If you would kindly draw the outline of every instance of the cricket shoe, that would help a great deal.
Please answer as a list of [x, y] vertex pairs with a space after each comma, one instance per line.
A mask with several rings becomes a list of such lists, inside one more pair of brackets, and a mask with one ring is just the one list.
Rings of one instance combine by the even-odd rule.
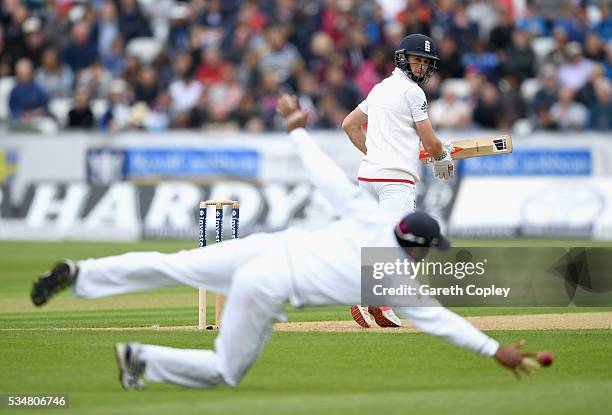
[[41, 274], [33, 284], [31, 292], [31, 299], [34, 305], [39, 307], [45, 304], [52, 297], [64, 289], [74, 284], [78, 273], [78, 269], [75, 263], [67, 258], [57, 263], [51, 271]]
[[355, 322], [364, 328], [370, 328], [374, 326], [375, 322], [372, 316], [368, 310], [368, 308], [360, 305], [356, 305], [351, 307], [351, 314]]
[[381, 306], [382, 307], [377, 307], [370, 306], [368, 309], [369, 313], [374, 319], [377, 325], [381, 327], [401, 327], [401, 321], [393, 311], [391, 307]]
[[132, 342], [134, 343], [116, 343], [115, 347], [116, 359], [119, 370], [119, 379], [123, 388], [126, 390], [139, 390], [145, 388], [145, 383], [142, 378], [145, 368], [145, 362], [141, 360], [139, 356], [141, 352], [141, 345], [138, 343]]

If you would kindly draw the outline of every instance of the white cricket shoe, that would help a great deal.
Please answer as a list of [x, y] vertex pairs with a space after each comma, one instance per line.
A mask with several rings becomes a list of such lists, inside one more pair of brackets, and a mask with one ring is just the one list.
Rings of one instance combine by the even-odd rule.
[[381, 327], [401, 327], [401, 321], [394, 312], [391, 307], [381, 306], [382, 307], [377, 307], [369, 306], [368, 310], [370, 314], [374, 319], [377, 325]]
[[145, 367], [145, 363], [139, 357], [141, 349], [141, 344], [132, 342], [134, 343], [117, 343], [115, 346], [116, 358], [119, 371], [119, 379], [124, 389], [129, 390], [139, 390], [144, 388], [145, 384], [142, 378]]
[[356, 305], [351, 307], [351, 314], [355, 322], [364, 328], [370, 328], [374, 326], [375, 322], [372, 316], [368, 310], [368, 308], [360, 305]]

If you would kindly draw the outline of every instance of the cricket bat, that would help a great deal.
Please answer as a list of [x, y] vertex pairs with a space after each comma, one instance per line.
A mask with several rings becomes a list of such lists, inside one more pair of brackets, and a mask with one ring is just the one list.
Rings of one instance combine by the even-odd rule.
[[[501, 135], [462, 140], [452, 142], [451, 157], [454, 160], [476, 157], [497, 155], [500, 154], [507, 154], [512, 152], [512, 137], [509, 135]], [[420, 155], [420, 159], [423, 164], [431, 163], [433, 160], [433, 156], [421, 148]]]

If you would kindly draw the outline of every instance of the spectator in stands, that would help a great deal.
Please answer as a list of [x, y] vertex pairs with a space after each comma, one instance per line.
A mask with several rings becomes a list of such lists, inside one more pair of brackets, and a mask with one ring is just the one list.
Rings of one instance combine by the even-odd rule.
[[602, 65], [595, 63], [593, 66], [593, 71], [590, 80], [580, 89], [575, 92], [575, 97], [574, 97], [576, 101], [582, 103], [585, 107], [589, 108], [596, 100], [595, 84], [597, 83], [599, 79], [604, 78], [604, 69]]
[[466, 5], [462, 3], [456, 3], [455, 10], [453, 14], [451, 26], [449, 32], [450, 35], [456, 40], [457, 44], [461, 45], [469, 50], [471, 45], [475, 45], [479, 39], [479, 32], [478, 25], [470, 20], [466, 12]]
[[225, 37], [220, 48], [223, 54], [223, 58], [233, 64], [239, 64], [248, 51], [250, 44], [252, 34], [248, 25], [243, 22], [239, 22], [233, 32], [228, 33]]
[[209, 102], [208, 91], [204, 90], [199, 97], [195, 105], [190, 109], [188, 119], [188, 128], [201, 129], [203, 128], [212, 122], [212, 118], [211, 111], [212, 107]]
[[526, 112], [526, 105], [521, 92], [520, 81], [515, 76], [509, 75], [505, 75], [498, 85], [501, 92], [500, 98], [502, 103], [503, 113], [501, 127], [507, 129], [511, 128], [515, 121], [525, 118]]
[[153, 107], [160, 92], [160, 87], [158, 81], [157, 73], [154, 67], [150, 66], [144, 66], [139, 73], [138, 80], [134, 86], [134, 102], [145, 102], [149, 107]]
[[51, 45], [55, 46], [58, 50], [62, 50], [63, 46], [69, 42], [72, 24], [69, 14], [55, 1], [44, 1], [42, 7], [37, 10], [37, 14], [41, 19], [43, 23], [43, 29], [46, 38]]
[[368, 40], [365, 33], [360, 30], [355, 30], [350, 32], [347, 39], [348, 43], [346, 48], [344, 50], [344, 59], [345, 63], [344, 68], [346, 74], [350, 76], [354, 75], [365, 60], [365, 51], [367, 47]]
[[368, 49], [383, 44], [383, 38], [385, 19], [383, 9], [379, 3], [370, 4], [371, 8], [369, 15], [369, 18], [364, 21], [364, 33], [366, 34], [368, 41]]
[[40, 19], [36, 17], [30, 17], [23, 23], [23, 29], [24, 41], [22, 57], [28, 58], [33, 64], [34, 68], [38, 68], [41, 63], [43, 52], [49, 45], [42, 30], [42, 25]]
[[463, 75], [463, 67], [461, 64], [461, 56], [458, 50], [456, 42], [451, 36], [445, 35], [440, 43], [439, 54], [440, 52], [440, 58], [438, 72], [442, 78], [461, 78]]
[[367, 96], [368, 94], [375, 85], [380, 82], [391, 72], [389, 66], [393, 58], [390, 54], [388, 48], [376, 48], [366, 60], [355, 76], [354, 80], [362, 96]]
[[555, 70], [554, 67], [543, 67], [540, 74], [539, 78], [541, 82], [541, 86], [534, 96], [530, 106], [532, 115], [532, 121], [536, 129], [556, 129], [557, 127], [550, 115], [550, 110], [551, 108], [557, 100], [558, 92], [558, 88]]
[[171, 50], [182, 51], [188, 50], [190, 45], [190, 12], [188, 4], [178, 2], [173, 4], [170, 13], [170, 28], [168, 36], [168, 45]]
[[227, 66], [223, 69], [221, 82], [211, 85], [208, 91], [208, 100], [210, 107], [210, 112], [214, 122], [227, 122], [230, 113], [236, 109], [240, 103], [241, 99], [245, 92], [244, 88], [237, 82], [236, 73], [234, 67]]
[[612, 86], [610, 80], [602, 77], [595, 82], [595, 101], [591, 104], [589, 109], [590, 115], [589, 124], [589, 128], [599, 130], [603, 130], [612, 131]]
[[105, 99], [108, 97], [113, 79], [112, 74], [104, 67], [100, 61], [96, 60], [91, 63], [91, 65], [80, 72], [77, 78], [77, 86], [85, 89], [90, 99]]
[[608, 43], [612, 40], [612, 11], [611, 13], [612, 4], [608, 1], [604, 1], [600, 3], [601, 20], [594, 28], [597, 34]]
[[[334, 47], [332, 39], [327, 33], [321, 32], [317, 32], [313, 37], [310, 43], [310, 59], [307, 64], [311, 71], [316, 77], [318, 82], [322, 82], [325, 76], [325, 72], [329, 66], [340, 61], [340, 56]], [[358, 69], [357, 67], [358, 72], [362, 69], [364, 65], [368, 65], [366, 60]]]
[[540, 12], [538, 4], [536, 0], [526, 0], [526, 9], [523, 16], [517, 19], [516, 26], [519, 29], [527, 31], [531, 36], [532, 38], [549, 35], [549, 33], [546, 21]]
[[499, 51], [503, 51], [511, 48], [513, 43], [514, 23], [512, 16], [505, 12], [501, 8], [498, 12], [498, 23], [491, 31], [489, 37], [489, 45], [492, 50]]
[[567, 35], [570, 42], [575, 42], [582, 43], [588, 26], [584, 7], [570, 2], [565, 2], [561, 7], [561, 16], [555, 20], [553, 30], [560, 28], [564, 30]]
[[83, 69], [89, 66], [98, 59], [97, 47], [91, 36], [90, 24], [85, 21], [78, 21], [73, 27], [71, 33], [71, 40], [63, 51], [63, 61], [70, 66], [73, 72], [77, 75]]
[[431, 76], [427, 82], [422, 85], [422, 88], [426, 95], [428, 101], [433, 100], [439, 99], [442, 93], [441, 88], [441, 78], [437, 72], [434, 72]]
[[16, 83], [11, 92], [9, 98], [9, 107], [11, 120], [26, 123], [34, 123], [37, 118], [48, 116], [48, 97], [42, 88], [33, 81], [33, 71], [32, 62], [26, 58], [20, 58], [15, 65]]
[[237, 77], [240, 83], [251, 88], [254, 86], [259, 85], [261, 78], [261, 72], [258, 65], [258, 56], [256, 51], [254, 50], [248, 52], [243, 58], [241, 62], [237, 67]]
[[604, 62], [604, 71], [605, 75], [608, 79], [612, 79], [612, 41], [607, 43], [606, 50], [606, 58]]
[[362, 96], [360, 92], [351, 80], [346, 78], [342, 69], [340, 66], [330, 66], [326, 72], [326, 92], [330, 93], [334, 95], [339, 105], [348, 112], [357, 107], [357, 106], [362, 99]]
[[550, 112], [551, 118], [559, 127], [559, 128], [564, 130], [573, 129], [583, 129], [586, 127], [589, 120], [589, 114], [587, 108], [582, 104], [574, 100], [575, 91], [572, 87], [566, 86], [562, 86], [559, 91], [558, 100], [552, 107]]
[[[432, 29], [432, 33], [442, 33], [449, 34], [451, 28], [453, 24], [453, 19], [455, 4], [454, 0], [445, 0], [438, 3], [438, 7], [434, 9], [432, 20], [430, 24]], [[459, 38], [456, 43], [460, 44]]]
[[[28, 17], [28, 10], [26, 6], [20, 2], [15, 2], [14, 4], [6, 5], [7, 8], [3, 23], [4, 29], [4, 45], [3, 58], [7, 65], [11, 66], [11, 74], [13, 73], [16, 62], [24, 56], [24, 48], [25, 50], [23, 28], [24, 23]], [[5, 6], [3, 3], [3, 5], [2, 10]]]
[[336, 129], [340, 128], [344, 119], [349, 112], [342, 107], [331, 93], [324, 93], [319, 103], [319, 119], [315, 127], [322, 129]]
[[442, 97], [436, 100], [431, 101], [429, 109], [429, 116], [433, 125], [437, 129], [460, 129], [467, 128], [471, 121], [472, 115], [472, 111], [469, 105], [464, 101], [458, 98], [454, 90], [447, 85], [442, 87]]
[[479, 73], [485, 75], [490, 80], [496, 82], [499, 77], [499, 69], [500, 63], [496, 54], [486, 50], [485, 45], [479, 41], [476, 41], [474, 45], [473, 52], [469, 52], [462, 54], [461, 63], [465, 71], [466, 69], [476, 70]]
[[473, 116], [474, 122], [478, 124], [480, 127], [488, 129], [496, 129], [501, 128], [503, 117], [503, 107], [497, 87], [493, 83], [487, 82], [483, 86], [475, 108], [474, 107]]
[[119, 24], [115, 2], [112, 0], [103, 0], [98, 10], [96, 22], [97, 46], [100, 56], [104, 61], [109, 56], [113, 55], [113, 41], [120, 36]]
[[[396, 16], [396, 20], [401, 23], [404, 29], [405, 33], [422, 33], [430, 36], [429, 18], [430, 20], [429, 10], [419, 2], [406, 2], [406, 5], [403, 11]], [[361, 32], [362, 30], [355, 28], [355, 31]]]
[[110, 132], [117, 132], [127, 129], [130, 125], [130, 113], [129, 100], [128, 96], [129, 92], [126, 82], [122, 80], [114, 80], [111, 84], [107, 110], [101, 118], [100, 125], [103, 130]]
[[300, 103], [300, 107], [309, 112], [309, 116], [307, 121], [309, 126], [314, 126], [318, 120], [318, 110], [315, 102], [318, 100], [320, 93], [318, 84], [313, 74], [307, 70], [302, 70], [297, 74], [296, 87], [297, 90], [295, 95], [298, 97]]
[[294, 67], [301, 59], [298, 50], [291, 44], [287, 41], [288, 31], [287, 27], [277, 24], [272, 24], [265, 28], [265, 44], [260, 52], [259, 68], [262, 72], [275, 74], [279, 83], [285, 82], [291, 74]]
[[259, 109], [262, 120], [267, 129], [276, 129], [281, 127], [276, 117], [276, 108], [280, 91], [280, 87], [277, 75], [271, 72], [263, 72], [262, 74], [260, 86], [257, 96]]
[[[486, 0], [471, 0], [467, 3], [466, 14], [471, 22], [475, 22], [478, 27], [478, 31], [481, 41], [485, 42], [490, 39], [490, 35], [493, 28], [499, 25], [501, 18], [505, 15], [512, 17], [509, 13], [504, 13], [502, 8], [498, 6], [496, 1]], [[511, 20], [511, 26], [514, 21]], [[493, 49], [497, 49], [494, 45]]]
[[6, 50], [4, 42], [4, 36], [3, 31], [1, 26], [0, 28], [0, 78], [9, 77], [12, 75], [12, 69], [11, 58], [6, 54]]
[[246, 92], [242, 97], [238, 106], [235, 110], [231, 112], [228, 118], [230, 122], [236, 123], [241, 130], [252, 133], [255, 133], [263, 131], [265, 127], [262, 121], [253, 96]]
[[597, 62], [603, 62], [605, 58], [604, 42], [596, 32], [590, 32], [586, 34], [585, 43], [585, 50], [584, 55], [586, 59]]
[[229, 65], [228, 63], [224, 61], [218, 48], [211, 46], [202, 50], [202, 60], [195, 73], [195, 78], [205, 86], [207, 86], [222, 82], [224, 73]]
[[175, 78], [169, 86], [169, 90], [172, 101], [172, 111], [174, 120], [178, 126], [185, 127], [188, 125], [189, 115], [190, 110], [195, 106], [203, 91], [203, 85], [193, 77], [193, 68], [191, 55], [187, 52], [182, 52], [176, 55], [174, 70]]
[[557, 66], [562, 64], [566, 59], [566, 49], [568, 42], [568, 37], [566, 32], [563, 28], [560, 27], [553, 29], [554, 48], [548, 55], [545, 60], [545, 63], [550, 64]]
[[61, 62], [58, 50], [53, 47], [45, 49], [42, 58], [42, 65], [37, 71], [35, 79], [36, 83], [43, 88], [49, 98], [63, 98], [70, 97], [74, 81], [74, 78], [71, 70], [68, 66]]
[[124, 42], [123, 38], [118, 34], [111, 42], [110, 50], [105, 54], [101, 55], [101, 61], [105, 68], [110, 71], [113, 77], [119, 77], [124, 70], [125, 59]]
[[535, 55], [530, 46], [529, 37], [528, 33], [526, 31], [518, 30], [512, 34], [512, 42], [511, 46], [504, 55], [502, 71], [504, 75], [512, 76], [518, 80], [520, 84], [523, 80], [534, 77], [535, 61]]
[[130, 56], [126, 56], [123, 67], [123, 71], [120, 77], [125, 80], [129, 85], [133, 85], [137, 82], [138, 78], [141, 68], [141, 60], [136, 56], [132, 55]]
[[118, 23], [119, 21], [119, 29], [122, 35], [125, 40], [126, 44], [135, 37], [148, 37], [152, 36], [148, 21], [141, 12], [137, 0], [121, 0], [120, 3]]
[[81, 87], [77, 87], [74, 93], [73, 104], [71, 109], [68, 114], [67, 128], [92, 129], [95, 125], [95, 120], [94, 115], [90, 106], [88, 93], [86, 89]]
[[585, 86], [591, 77], [593, 72], [593, 62], [583, 57], [581, 44], [575, 42], [569, 42], [566, 47], [566, 54], [567, 58], [565, 62], [560, 65], [557, 71], [558, 80], [561, 87], [569, 87], [575, 91], [576, 91]]
[[147, 131], [164, 131], [170, 128], [172, 123], [171, 112], [171, 97], [168, 91], [162, 90], [156, 98], [155, 102], [144, 121], [143, 126]]

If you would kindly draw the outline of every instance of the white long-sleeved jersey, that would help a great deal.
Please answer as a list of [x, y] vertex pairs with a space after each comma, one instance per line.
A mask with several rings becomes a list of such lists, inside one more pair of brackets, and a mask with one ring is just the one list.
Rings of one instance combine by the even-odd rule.
[[[292, 276], [293, 291], [291, 300], [294, 305], [352, 304], [360, 299], [361, 247], [387, 247], [399, 249], [393, 230], [394, 226], [380, 210], [375, 199], [352, 183], [343, 172], [316, 144], [304, 129], [295, 129], [290, 135], [295, 142], [302, 161], [312, 182], [335, 209], [341, 219], [314, 233], [289, 228], [284, 234]], [[441, 306], [433, 307], [401, 307], [396, 310], [424, 331], [444, 338], [452, 343], [489, 356], [493, 355], [499, 346], [497, 342], [478, 330], [465, 320]]]

